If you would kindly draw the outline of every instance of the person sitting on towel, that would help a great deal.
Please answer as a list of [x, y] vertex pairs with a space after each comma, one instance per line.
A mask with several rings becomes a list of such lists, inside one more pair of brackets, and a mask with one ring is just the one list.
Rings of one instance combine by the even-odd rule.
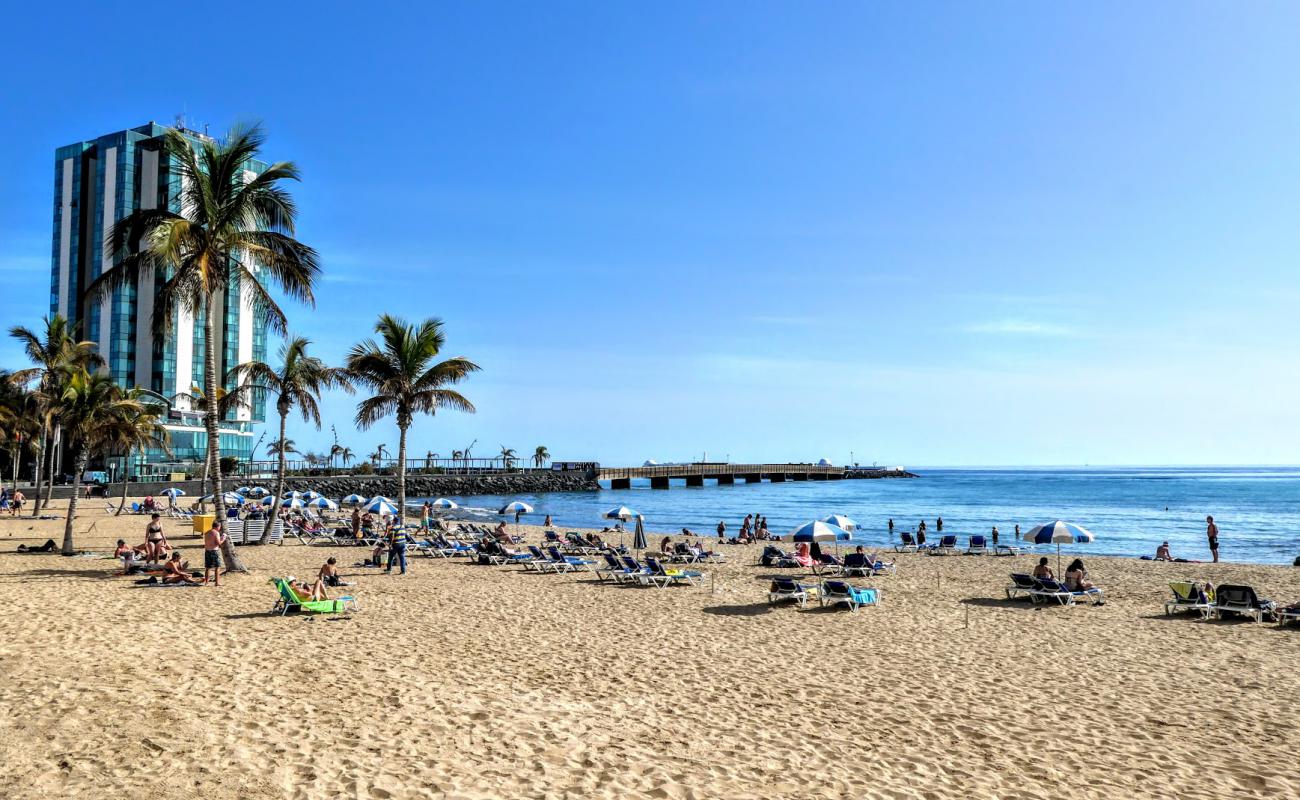
[[1173, 561], [1174, 559], [1171, 554], [1170, 546], [1167, 540], [1165, 541], [1156, 549], [1155, 560], [1166, 561]]
[[183, 584], [201, 585], [205, 581], [191, 577], [184, 569], [179, 552], [173, 552], [170, 559], [166, 562], [162, 582], [166, 584]]
[[801, 542], [796, 545], [794, 558], [801, 566], [810, 567], [813, 565], [809, 544], [806, 542]]
[[1065, 576], [1065, 582], [1066, 588], [1073, 592], [1089, 591], [1096, 586], [1088, 580], [1088, 574], [1081, 559], [1076, 558], [1070, 564], [1067, 569]]

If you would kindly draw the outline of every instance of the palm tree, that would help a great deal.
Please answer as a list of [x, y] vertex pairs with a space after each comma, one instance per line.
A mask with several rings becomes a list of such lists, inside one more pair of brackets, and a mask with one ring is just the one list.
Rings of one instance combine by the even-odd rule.
[[[316, 251], [293, 238], [297, 207], [282, 183], [300, 179], [298, 168], [291, 162], [276, 162], [250, 179], [245, 178], [247, 168], [266, 140], [258, 125], [233, 128], [224, 141], [205, 139], [195, 142], [173, 129], [165, 133], [165, 147], [178, 168], [181, 214], [162, 208], [137, 210], [113, 226], [109, 246], [121, 259], [87, 287], [92, 298], [139, 275], [160, 273], [166, 276], [157, 291], [152, 323], [156, 333], [165, 333], [177, 311], [183, 308], [203, 320], [205, 395], [215, 397], [218, 390], [216, 312], [231, 285], [250, 296], [256, 311], [274, 332], [284, 333], [287, 318], [269, 291], [267, 281], [289, 297], [314, 305], [313, 286], [320, 272]], [[219, 415], [208, 412], [204, 418], [218, 519], [225, 515], [220, 458]], [[247, 572], [229, 539], [222, 551], [229, 570]]]
[[334, 469], [335, 461], [344, 449], [339, 443], [335, 442], [331, 447], [329, 453], [329, 462], [331, 473]]
[[124, 392], [124, 399], [132, 401], [135, 405], [124, 409], [121, 414], [108, 423], [100, 436], [105, 444], [114, 451], [121, 451], [123, 460], [122, 491], [119, 506], [114, 516], [119, 516], [123, 513], [128, 493], [128, 471], [131, 458], [134, 453], [152, 447], [159, 448], [170, 456], [169, 433], [162, 423], [167, 411], [159, 405], [145, 402], [146, 395], [142, 389], [136, 387]]
[[[218, 387], [215, 394], [218, 418], [225, 418], [235, 409], [247, 402], [249, 392], [253, 388], [245, 383], [228, 390], [224, 387]], [[183, 392], [170, 396], [169, 401], [174, 404], [181, 399], [188, 400], [194, 409], [206, 414], [209, 406], [206, 392], [200, 387], [192, 386], [190, 392]], [[214, 466], [212, 450], [205, 448], [204, 470], [200, 486], [200, 496], [206, 496], [209, 476], [219, 470], [219, 463]], [[216, 460], [219, 462], [219, 452]]]
[[[309, 339], [299, 336], [289, 338], [279, 350], [277, 367], [258, 361], [247, 362], [235, 368], [233, 384], [249, 383], [257, 389], [276, 395], [276, 409], [279, 416], [279, 441], [286, 441], [287, 417], [296, 408], [305, 422], [312, 423], [319, 431], [321, 423], [318, 403], [321, 392], [328, 388], [337, 386], [351, 392], [351, 386], [344, 370], [327, 366], [322, 360], [308, 354]], [[276, 499], [283, 497], [286, 468], [286, 448], [279, 448], [275, 494]], [[272, 505], [261, 539], [263, 545], [269, 540], [279, 512], [279, 503]]]
[[499, 457], [503, 460], [504, 469], [508, 471], [512, 468], [513, 464], [517, 457], [517, 454], [515, 450], [502, 445]]
[[340, 449], [339, 456], [340, 460], [345, 468], [354, 460], [355, 455], [349, 446], [344, 446]]
[[370, 389], [374, 394], [359, 403], [356, 419], [358, 428], [365, 429], [390, 415], [395, 415], [399, 433], [398, 458], [398, 513], [404, 522], [406, 492], [406, 448], [407, 434], [417, 412], [432, 415], [440, 408], [450, 408], [470, 413], [475, 410], [471, 402], [457, 391], [447, 388], [460, 382], [480, 368], [462, 356], [436, 362], [445, 341], [440, 320], [430, 319], [414, 325], [386, 314], [380, 316], [375, 329], [382, 344], [368, 338], [352, 348], [346, 359], [347, 368], [354, 380]]
[[[122, 389], [106, 374], [99, 372], [92, 374], [81, 367], [68, 374], [58, 408], [58, 420], [67, 435], [72, 453], [75, 475], [83, 474], [90, 455], [113, 442], [113, 432], [122, 417], [138, 414], [142, 410], [138, 401], [127, 398]], [[73, 530], [80, 492], [74, 491], [69, 502], [62, 547], [63, 555], [74, 555]]]
[[[29, 390], [8, 371], [0, 371], [0, 445], [3, 445], [9, 458], [13, 484], [17, 488], [19, 467], [23, 454], [33, 454], [38, 428], [36, 411], [37, 403], [35, 394]], [[0, 473], [0, 486], [4, 485], [3, 475]]]
[[[27, 357], [36, 366], [13, 373], [12, 379], [23, 384], [35, 382], [35, 409], [39, 431], [33, 479], [35, 487], [32, 516], [37, 517], [42, 506], [45, 475], [43, 468], [50, 440], [59, 438], [54, 412], [69, 370], [98, 367], [104, 364], [93, 341], [77, 341], [78, 326], [69, 324], [66, 318], [58, 314], [43, 318], [44, 328], [38, 332], [23, 326], [14, 326], [9, 329], [9, 335], [20, 342]], [[49, 460], [50, 484], [55, 460], [52, 455]]]
[[540, 469], [551, 456], [545, 445], [541, 445], [536, 447], [532, 460], [535, 467]]
[[387, 457], [388, 451], [385, 443], [380, 443], [377, 447], [373, 457], [375, 461], [376, 466], [378, 466], [381, 460]]
[[269, 455], [273, 455], [281, 457], [291, 453], [297, 453], [294, 440], [285, 438], [273, 440], [266, 445], [266, 451]]

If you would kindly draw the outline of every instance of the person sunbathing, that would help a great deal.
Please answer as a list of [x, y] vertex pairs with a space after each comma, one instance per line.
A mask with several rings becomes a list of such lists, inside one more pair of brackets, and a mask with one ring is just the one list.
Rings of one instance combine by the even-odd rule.
[[794, 560], [804, 567], [811, 567], [813, 564], [813, 560], [808, 542], [801, 542], [796, 545]]
[[193, 577], [186, 572], [181, 561], [181, 553], [173, 552], [170, 559], [166, 562], [162, 582], [166, 584], [179, 584], [202, 585], [204, 581]]
[[1173, 561], [1173, 559], [1168, 541], [1165, 541], [1156, 549], [1155, 560], [1166, 561]]
[[674, 550], [674, 546], [670, 536], [665, 536], [661, 541], [660, 548], [661, 554], [665, 556], [671, 556]]
[[1065, 576], [1065, 587], [1072, 592], [1087, 591], [1092, 589], [1096, 586], [1088, 580], [1088, 574], [1081, 559], [1075, 559], [1068, 567]]
[[1054, 575], [1048, 563], [1048, 557], [1041, 557], [1039, 562], [1035, 567], [1033, 571], [1032, 576], [1037, 579], [1054, 579]]

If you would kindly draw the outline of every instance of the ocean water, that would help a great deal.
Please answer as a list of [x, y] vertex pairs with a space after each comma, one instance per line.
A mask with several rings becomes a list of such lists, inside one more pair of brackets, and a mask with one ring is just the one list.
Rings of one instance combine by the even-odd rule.
[[854, 541], [879, 547], [890, 543], [886, 521], [892, 517], [898, 530], [913, 530], [921, 519], [927, 522], [929, 541], [935, 541], [935, 516], [944, 517], [944, 532], [958, 534], [963, 548], [970, 533], [988, 534], [995, 524], [1004, 542], [1012, 542], [1015, 523], [1025, 532], [1037, 524], [1061, 519], [1080, 524], [1095, 533], [1096, 542], [1062, 548], [1080, 554], [1133, 556], [1153, 554], [1160, 541], [1169, 540], [1174, 557], [1209, 560], [1204, 517], [1211, 513], [1220, 527], [1221, 560], [1289, 564], [1300, 554], [1300, 467], [1152, 467], [1144, 468], [1086, 468], [916, 469], [920, 478], [693, 486], [677, 485], [665, 491], [637, 485], [630, 489], [509, 496], [481, 495], [451, 498], [482, 515], [518, 498], [537, 508], [526, 520], [537, 524], [548, 512], [557, 526], [598, 527], [604, 511], [623, 504], [642, 513], [649, 534], [678, 533], [683, 527], [711, 535], [721, 519], [733, 536], [747, 513], [766, 515], [771, 532], [784, 535], [801, 523], [838, 512], [860, 523]]

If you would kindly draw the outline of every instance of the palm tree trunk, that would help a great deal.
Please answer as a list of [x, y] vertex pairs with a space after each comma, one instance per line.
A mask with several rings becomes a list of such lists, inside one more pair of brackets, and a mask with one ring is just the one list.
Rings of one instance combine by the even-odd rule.
[[407, 431], [411, 422], [407, 421], [403, 424], [399, 420], [398, 480], [399, 488], [398, 508], [399, 524], [404, 525], [406, 508], [406, 449]]
[[[277, 479], [274, 500], [268, 515], [266, 526], [260, 538], [260, 544], [266, 544], [270, 539], [274, 525], [277, 519], [281, 501], [284, 495], [284, 489], [286, 470], [286, 459], [285, 448], [281, 445], [278, 454]], [[279, 442], [283, 443], [285, 439], [288, 410], [280, 410]]]
[[42, 425], [41, 434], [38, 440], [37, 454], [33, 468], [33, 482], [35, 486], [35, 494], [32, 511], [32, 518], [39, 516], [43, 497], [42, 491], [44, 470], [44, 460], [47, 443], [47, 431], [46, 426]]
[[128, 449], [124, 458], [123, 467], [122, 484], [123, 482], [120, 504], [114, 516], [119, 516], [123, 513], [125, 505], [127, 501], [128, 493], [128, 488], [127, 473], [129, 466], [131, 451]]
[[[67, 512], [61, 554], [67, 556], [74, 555], [76, 551], [73, 538], [73, 530], [78, 504], [79, 493], [74, 485]], [[78, 474], [84, 471], [88, 458], [88, 454], [84, 447], [78, 447], [74, 457], [74, 464]]]
[[[220, 414], [218, 399], [218, 386], [215, 323], [214, 314], [215, 294], [211, 294], [206, 298], [204, 323], [205, 355], [204, 393], [207, 399], [207, 408], [205, 419], [208, 443], [208, 460], [212, 481], [216, 519], [224, 523], [226, 517], [220, 461], [220, 440], [219, 436]], [[222, 556], [227, 571], [248, 572], [235, 550], [234, 542], [227, 537], [222, 548]]]
[[[61, 424], [56, 424], [51, 438], [48, 459], [47, 471], [48, 473], [46, 484], [48, 491], [52, 496], [56, 468], [55, 469], [61, 443]], [[81, 472], [74, 477], [74, 487], [80, 479]]]

